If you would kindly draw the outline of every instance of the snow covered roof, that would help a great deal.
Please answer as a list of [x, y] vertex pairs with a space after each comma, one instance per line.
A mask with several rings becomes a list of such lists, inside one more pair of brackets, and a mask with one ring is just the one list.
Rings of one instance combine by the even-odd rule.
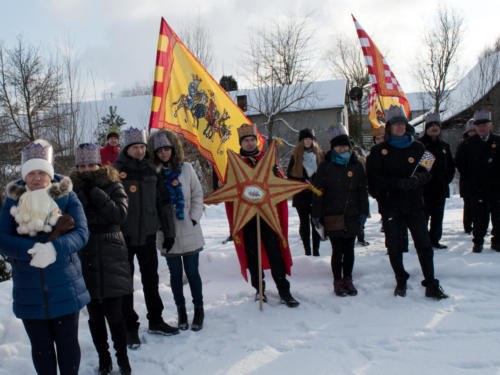
[[459, 114], [473, 105], [481, 99], [494, 87], [500, 82], [500, 51], [491, 54], [478, 62], [456, 86], [451, 92], [445, 106], [446, 110], [441, 115], [441, 120], [445, 121]]
[[[303, 84], [306, 85], [310, 85], [310, 90], [311, 94], [304, 99], [298, 101], [294, 106], [287, 109], [283, 112], [293, 112], [305, 110], [316, 110], [336, 108], [343, 108], [345, 104], [346, 84], [346, 80], [342, 79], [319, 81]], [[237, 96], [247, 96], [247, 106], [248, 110], [244, 113], [247, 115], [258, 115], [259, 113], [256, 109], [258, 101], [258, 89], [247, 89], [243, 90], [233, 91], [228, 93], [234, 102], [237, 103]], [[300, 89], [296, 91], [301, 91]]]
[[411, 112], [412, 111], [427, 111], [433, 107], [433, 101], [429, 94], [425, 92], [412, 92], [406, 94], [407, 98], [409, 102]]

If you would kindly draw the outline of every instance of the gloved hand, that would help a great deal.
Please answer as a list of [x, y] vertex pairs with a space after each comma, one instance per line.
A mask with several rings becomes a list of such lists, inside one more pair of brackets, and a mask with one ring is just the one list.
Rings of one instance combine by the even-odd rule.
[[413, 176], [410, 176], [412, 177], [400, 179], [397, 183], [397, 187], [403, 191], [407, 191], [414, 190], [418, 188], [418, 181], [417, 177]]
[[32, 255], [32, 259], [29, 264], [34, 267], [40, 268], [42, 269], [55, 262], [57, 254], [55, 249], [51, 242], [46, 243], [36, 243], [32, 249], [28, 250], [28, 254]]
[[272, 169], [273, 173], [276, 177], [281, 177], [278, 165], [275, 164]]
[[47, 240], [47, 242], [49, 242], [63, 235], [71, 230], [75, 227], [74, 222], [74, 220], [71, 215], [67, 214], [61, 215], [58, 219], [57, 223], [56, 223], [52, 232], [49, 236]]
[[198, 224], [197, 221], [196, 221], [192, 219], [191, 219], [193, 226], [196, 226]]
[[166, 253], [168, 253], [172, 248], [175, 242], [175, 238], [173, 237], [166, 237], [164, 240], [163, 244], [163, 248], [164, 248]]
[[313, 224], [316, 228], [319, 228], [320, 224], [320, 218], [313, 217], [311, 220], [312, 220]]

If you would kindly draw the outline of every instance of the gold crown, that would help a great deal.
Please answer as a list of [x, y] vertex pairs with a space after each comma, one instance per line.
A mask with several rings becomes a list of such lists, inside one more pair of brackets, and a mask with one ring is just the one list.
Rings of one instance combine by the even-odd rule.
[[255, 125], [251, 124], [243, 124], [236, 130], [238, 131], [238, 135], [240, 140], [244, 137], [249, 136], [255, 136], [257, 139], [257, 130]]

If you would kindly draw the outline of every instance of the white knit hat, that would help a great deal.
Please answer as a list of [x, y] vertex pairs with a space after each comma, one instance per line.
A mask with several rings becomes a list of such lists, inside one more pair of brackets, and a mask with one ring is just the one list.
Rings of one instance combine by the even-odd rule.
[[54, 178], [53, 157], [53, 148], [48, 141], [41, 139], [37, 139], [24, 148], [22, 154], [22, 165], [21, 169], [22, 179], [24, 180], [29, 173], [35, 170], [40, 170], [46, 172], [50, 176], [51, 180]]

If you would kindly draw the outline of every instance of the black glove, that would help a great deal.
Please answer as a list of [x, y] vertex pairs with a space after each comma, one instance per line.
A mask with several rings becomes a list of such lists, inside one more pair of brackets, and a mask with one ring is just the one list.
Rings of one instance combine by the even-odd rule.
[[281, 177], [278, 165], [274, 165], [272, 170], [274, 175], [277, 177]]
[[418, 188], [419, 184], [418, 178], [414, 176], [410, 176], [412, 177], [400, 179], [397, 184], [398, 188], [404, 191], [416, 190]]
[[171, 250], [175, 242], [175, 238], [173, 237], [165, 237], [164, 240], [163, 244], [163, 248], [165, 249], [167, 253]]
[[197, 221], [196, 221], [192, 219], [191, 219], [193, 226], [196, 226], [198, 224]]

